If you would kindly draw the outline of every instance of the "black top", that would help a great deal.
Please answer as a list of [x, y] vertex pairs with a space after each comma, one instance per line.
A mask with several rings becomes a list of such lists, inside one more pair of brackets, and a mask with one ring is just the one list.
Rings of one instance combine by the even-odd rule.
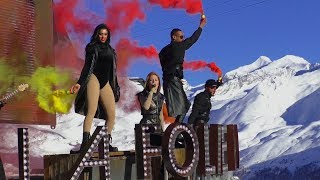
[[[98, 51], [98, 57], [95, 65], [94, 66], [93, 73], [97, 78], [100, 84], [100, 88], [103, 88], [109, 81], [112, 74], [112, 66], [114, 55], [113, 49], [108, 44], [102, 43], [96, 43], [95, 46], [97, 47]], [[82, 85], [91, 66], [92, 60], [91, 56], [95, 54], [94, 50], [93, 45], [88, 45], [86, 49], [86, 60], [80, 77], [78, 81], [78, 84]], [[81, 75], [84, 74], [86, 75]]]
[[198, 39], [199, 38], [202, 31], [202, 27], [199, 27], [192, 35], [191, 37], [185, 39], [184, 41], [180, 42], [175, 42], [173, 41], [162, 49], [159, 54], [160, 62], [162, 67], [163, 75], [164, 78], [168, 77], [169, 78], [173, 76], [175, 76], [181, 79], [183, 78], [183, 66], [182, 66], [184, 61], [185, 51], [191, 47]]
[[210, 97], [211, 99], [211, 94], [206, 90], [196, 95], [196, 96], [194, 100], [194, 105], [193, 103], [192, 111], [189, 117], [189, 121], [188, 119], [189, 124], [193, 124], [195, 125], [199, 120], [203, 120], [204, 122], [208, 122], [211, 108], [212, 107]]
[[151, 104], [149, 109], [147, 110], [144, 109], [142, 103], [145, 102], [149, 95], [149, 91], [145, 90], [143, 90], [143, 91], [137, 94], [138, 98], [141, 108], [141, 115], [159, 115], [161, 111], [163, 103], [164, 103], [164, 95], [159, 92], [158, 93], [154, 93], [152, 99], [152, 104]]
[[97, 63], [93, 71], [93, 73], [97, 78], [100, 84], [100, 87], [101, 89], [106, 85], [110, 78], [112, 73], [113, 53], [112, 49], [106, 44], [99, 43], [98, 58]]

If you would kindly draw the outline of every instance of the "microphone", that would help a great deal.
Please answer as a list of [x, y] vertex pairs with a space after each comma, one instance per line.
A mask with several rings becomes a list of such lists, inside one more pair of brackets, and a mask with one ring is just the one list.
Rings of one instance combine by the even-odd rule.
[[156, 84], [152, 84], [152, 87], [156, 87]]

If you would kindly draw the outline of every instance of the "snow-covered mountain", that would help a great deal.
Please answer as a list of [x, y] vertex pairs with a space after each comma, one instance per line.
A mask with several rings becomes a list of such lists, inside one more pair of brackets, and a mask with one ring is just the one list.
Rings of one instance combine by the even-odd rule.
[[[216, 94], [212, 99], [211, 122], [225, 124], [237, 124], [239, 129], [240, 163], [241, 167], [237, 173], [242, 179], [295, 179], [320, 178], [320, 113], [317, 109], [320, 105], [320, 64], [312, 64], [300, 57], [289, 55], [280, 59], [271, 61], [268, 57], [261, 57], [251, 64], [237, 68], [224, 75], [224, 85], [219, 88]], [[31, 163], [35, 168], [41, 168], [42, 164], [41, 156], [48, 154], [68, 153], [70, 149], [79, 144], [81, 140], [83, 116], [73, 113], [57, 116], [57, 127], [53, 130], [46, 126], [28, 126], [30, 137], [30, 152], [32, 156]], [[122, 87], [122, 99], [117, 105], [117, 116], [116, 123], [113, 133], [113, 140], [112, 144], [122, 150], [129, 150], [134, 149], [134, 125], [141, 120], [140, 110], [136, 103], [135, 94], [142, 90], [142, 86], [127, 79], [123, 79], [127, 87]], [[0, 125], [1, 130], [0, 135], [0, 152], [2, 159], [5, 163], [6, 172], [17, 173], [11, 170], [18, 166], [9, 160], [14, 159], [17, 147], [16, 125]], [[191, 103], [196, 95], [203, 90], [203, 84], [193, 87], [185, 83], [185, 88]], [[105, 123], [101, 120], [94, 120], [95, 126]]]

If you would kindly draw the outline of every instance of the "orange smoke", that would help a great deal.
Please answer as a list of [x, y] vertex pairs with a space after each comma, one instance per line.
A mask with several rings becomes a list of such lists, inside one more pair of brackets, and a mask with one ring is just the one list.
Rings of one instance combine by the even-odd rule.
[[200, 70], [206, 67], [210, 68], [211, 71], [214, 72], [220, 77], [222, 76], [222, 72], [221, 70], [214, 62], [208, 63], [204, 61], [200, 60], [196, 61], [188, 62], [185, 61], [183, 65], [185, 69], [189, 69], [194, 71], [199, 70]]
[[140, 47], [136, 41], [132, 41], [128, 39], [120, 39], [115, 48], [117, 53], [118, 59], [117, 66], [118, 64], [118, 69], [123, 72], [124, 69], [126, 71], [130, 63], [130, 61], [139, 58], [154, 59], [158, 57], [158, 53], [155, 47], [152, 45], [148, 47]]
[[148, 0], [150, 4], [156, 5], [160, 5], [163, 8], [167, 9], [174, 8], [185, 9], [187, 13], [191, 14], [202, 13], [203, 13], [203, 11], [202, 0]]

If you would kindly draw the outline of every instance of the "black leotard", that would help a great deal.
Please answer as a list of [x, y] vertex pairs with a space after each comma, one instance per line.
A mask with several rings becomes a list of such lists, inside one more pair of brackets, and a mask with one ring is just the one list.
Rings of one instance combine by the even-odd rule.
[[102, 89], [109, 81], [112, 74], [112, 65], [114, 56], [113, 51], [109, 45], [107, 44], [99, 43], [98, 57], [93, 73], [97, 78], [99, 82], [100, 86], [100, 89]]

